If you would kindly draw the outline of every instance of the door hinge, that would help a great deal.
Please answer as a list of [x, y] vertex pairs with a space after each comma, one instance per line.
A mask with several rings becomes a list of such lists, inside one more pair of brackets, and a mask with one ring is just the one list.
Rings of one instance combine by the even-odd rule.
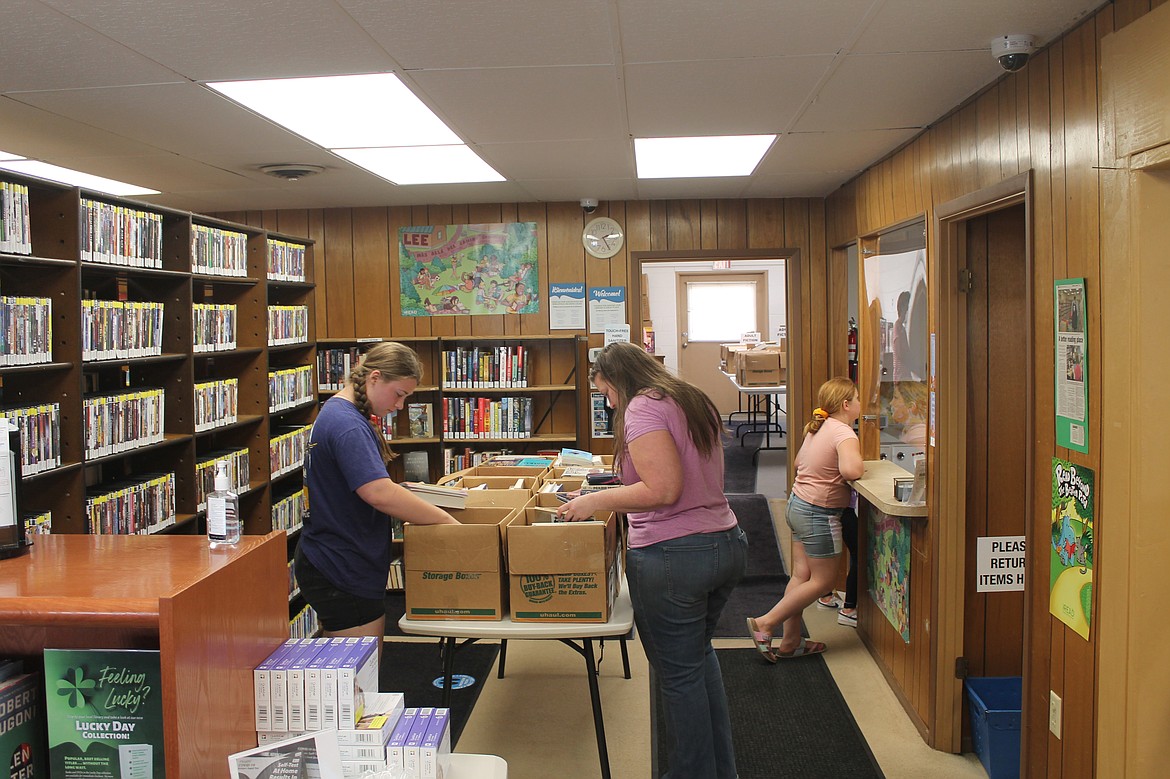
[[968, 678], [968, 663], [966, 657], [957, 657], [955, 661], [955, 678], [960, 680]]
[[958, 291], [962, 294], [972, 291], [974, 286], [972, 272], [968, 269], [963, 268], [959, 272], [959, 287]]

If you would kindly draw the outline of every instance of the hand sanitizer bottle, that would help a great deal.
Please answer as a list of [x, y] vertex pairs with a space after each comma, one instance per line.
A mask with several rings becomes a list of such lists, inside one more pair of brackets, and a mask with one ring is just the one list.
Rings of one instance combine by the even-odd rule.
[[211, 548], [235, 546], [239, 542], [241, 533], [238, 497], [229, 487], [226, 461], [217, 463], [214, 481], [214, 491], [207, 496], [207, 532]]

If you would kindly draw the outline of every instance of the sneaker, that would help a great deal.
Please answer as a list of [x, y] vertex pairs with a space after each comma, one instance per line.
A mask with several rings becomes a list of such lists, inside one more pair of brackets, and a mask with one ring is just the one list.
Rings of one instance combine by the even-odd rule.
[[843, 601], [834, 593], [830, 593], [823, 596], [816, 601], [817, 607], [828, 610], [839, 610], [843, 605]]
[[838, 612], [837, 621], [839, 625], [855, 628], [857, 627], [857, 614], [855, 609], [852, 614], [847, 614], [842, 610]]

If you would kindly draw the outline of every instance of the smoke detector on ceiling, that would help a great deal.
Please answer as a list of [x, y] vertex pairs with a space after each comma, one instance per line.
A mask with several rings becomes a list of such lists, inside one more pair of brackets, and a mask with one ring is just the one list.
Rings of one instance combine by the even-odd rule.
[[326, 169], [322, 166], [309, 164], [297, 164], [288, 163], [284, 164], [278, 164], [264, 165], [259, 168], [264, 174], [290, 181], [294, 181], [321, 173]]

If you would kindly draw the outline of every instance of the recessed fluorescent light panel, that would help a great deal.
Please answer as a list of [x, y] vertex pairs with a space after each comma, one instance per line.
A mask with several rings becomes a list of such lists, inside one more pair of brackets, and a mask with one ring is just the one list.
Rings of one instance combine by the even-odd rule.
[[752, 173], [775, 139], [776, 135], [748, 135], [677, 138], [636, 138], [634, 142], [638, 179], [748, 176]]
[[23, 159], [0, 151], [0, 169], [3, 169], [68, 185], [75, 186], [119, 197], [159, 194], [159, 191], [58, 166], [35, 160]]
[[[381, 73], [342, 76], [208, 83], [208, 87], [301, 136], [397, 184], [450, 183], [505, 180], [463, 143], [461, 139], [393, 74]], [[463, 173], [457, 168], [433, 165], [435, 158], [452, 156], [450, 152], [431, 154], [423, 151], [432, 147], [464, 150], [454, 155], [468, 163]], [[427, 159], [433, 178], [420, 171], [420, 163], [413, 160], [415, 153]], [[377, 150], [396, 153], [374, 154]]]

